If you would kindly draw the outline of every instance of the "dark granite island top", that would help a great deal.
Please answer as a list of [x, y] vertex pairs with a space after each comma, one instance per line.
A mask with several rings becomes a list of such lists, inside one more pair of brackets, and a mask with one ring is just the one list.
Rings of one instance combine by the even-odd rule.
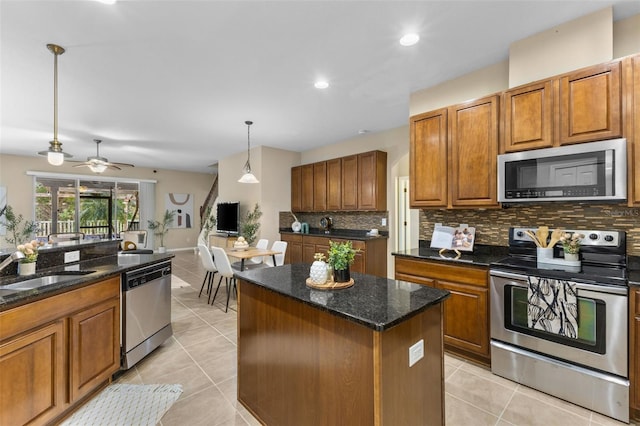
[[354, 273], [354, 287], [328, 291], [311, 289], [306, 286], [310, 265], [301, 263], [271, 268], [256, 269], [237, 273], [238, 283], [238, 400], [264, 425], [321, 425], [348, 424], [389, 426], [402, 425], [444, 425], [444, 418], [442, 301], [448, 297], [447, 291], [390, 279]]
[[275, 268], [262, 268], [235, 273], [237, 277], [330, 313], [379, 331], [383, 331], [404, 321], [433, 305], [440, 303], [449, 295], [448, 291], [402, 281], [355, 273], [351, 274], [355, 282], [353, 287], [331, 291], [314, 289], [306, 286], [306, 279], [309, 275], [310, 264], [293, 264]]

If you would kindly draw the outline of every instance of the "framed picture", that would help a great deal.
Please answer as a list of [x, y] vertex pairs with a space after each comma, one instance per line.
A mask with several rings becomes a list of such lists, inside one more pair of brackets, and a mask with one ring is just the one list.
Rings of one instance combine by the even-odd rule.
[[193, 194], [168, 193], [165, 197], [165, 205], [167, 210], [176, 212], [175, 218], [171, 227], [174, 228], [191, 228], [193, 220]]

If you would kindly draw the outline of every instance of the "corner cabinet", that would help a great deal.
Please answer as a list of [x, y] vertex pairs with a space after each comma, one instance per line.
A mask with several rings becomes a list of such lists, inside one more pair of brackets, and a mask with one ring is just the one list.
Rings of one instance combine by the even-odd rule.
[[407, 281], [450, 291], [451, 295], [444, 303], [443, 313], [444, 321], [444, 345], [447, 350], [461, 356], [490, 366], [488, 272], [486, 268], [453, 265], [441, 262], [395, 256], [395, 279]]
[[291, 168], [291, 206], [293, 212], [357, 211], [386, 211], [386, 180], [387, 156], [385, 151], [371, 151], [363, 153], [295, 167]]
[[0, 424], [5, 425], [21, 424], [40, 425], [55, 423], [90, 394], [109, 382], [111, 377], [120, 367], [120, 277], [115, 277], [1, 312], [0, 313], [0, 375]]
[[630, 319], [629, 348], [629, 356], [630, 366], [629, 364], [631, 389], [630, 396], [630, 419], [640, 420], [640, 287], [636, 286], [630, 286], [630, 299], [629, 304], [630, 308], [629, 321]]
[[497, 196], [497, 167], [499, 116], [499, 95], [494, 95], [412, 117], [410, 125], [410, 203], [412, 208], [459, 208], [478, 207], [487, 208], [498, 207]]
[[351, 267], [350, 270], [354, 272], [368, 274], [386, 278], [387, 274], [387, 261], [386, 256], [388, 239], [384, 238], [376, 238], [365, 240], [351, 240], [343, 238], [338, 238], [331, 236], [283, 233], [280, 240], [288, 242], [287, 252], [285, 254], [285, 264], [296, 263], [307, 263], [311, 264], [314, 260], [314, 253], [327, 253], [330, 241], [338, 243], [351, 241], [353, 248], [359, 250]]

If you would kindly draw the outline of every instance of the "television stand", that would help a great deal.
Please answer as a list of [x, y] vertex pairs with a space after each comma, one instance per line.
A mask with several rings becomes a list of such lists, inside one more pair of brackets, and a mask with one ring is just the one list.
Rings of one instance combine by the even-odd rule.
[[224, 248], [233, 248], [234, 244], [238, 237], [237, 235], [227, 234], [209, 234], [209, 246], [212, 246]]

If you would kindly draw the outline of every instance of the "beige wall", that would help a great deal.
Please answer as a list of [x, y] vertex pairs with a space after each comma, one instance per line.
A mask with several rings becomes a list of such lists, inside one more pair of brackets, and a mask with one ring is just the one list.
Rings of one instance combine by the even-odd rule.
[[610, 61], [613, 57], [613, 16], [612, 7], [608, 7], [602, 10], [560, 25], [511, 44], [509, 55], [509, 87], [513, 87], [592, 65]]
[[613, 57], [618, 58], [640, 52], [640, 14], [639, 14], [626, 19], [614, 22], [613, 31]]
[[[171, 229], [164, 241], [169, 250], [174, 249], [190, 248], [196, 246], [200, 226], [199, 209], [207, 196], [213, 182], [213, 174], [195, 173], [158, 169], [156, 173], [151, 169], [135, 167], [136, 168], [124, 168], [120, 171], [106, 171], [101, 176], [108, 177], [147, 180], [156, 180], [156, 216], [160, 217], [165, 208], [165, 194], [170, 192], [194, 194], [194, 216], [191, 229]], [[75, 168], [68, 162], [59, 167], [49, 165], [44, 157], [30, 157], [6, 155], [0, 155], [0, 186], [7, 186], [7, 202], [19, 213], [30, 220], [34, 219], [33, 188], [33, 177], [26, 174], [27, 171], [33, 171], [92, 176], [97, 176], [83, 168]], [[0, 247], [7, 244], [5, 240], [1, 238]]]

